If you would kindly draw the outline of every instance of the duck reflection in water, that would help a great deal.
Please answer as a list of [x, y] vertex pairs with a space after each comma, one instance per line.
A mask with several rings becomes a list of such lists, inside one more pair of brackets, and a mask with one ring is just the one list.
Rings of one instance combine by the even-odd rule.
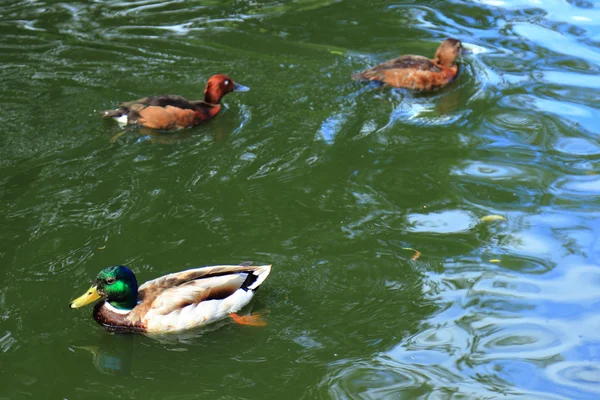
[[76, 350], [84, 350], [92, 354], [94, 367], [101, 373], [112, 376], [117, 375], [128, 376], [131, 374], [133, 354], [134, 335], [103, 335], [98, 343], [90, 345], [73, 345], [72, 348]]
[[[141, 359], [140, 354], [145, 348], [154, 353], [154, 347], [148, 345], [147, 337], [163, 345], [192, 344], [198, 343], [203, 336], [223, 328], [227, 325], [232, 325], [230, 320], [222, 320], [209, 325], [190, 330], [175, 333], [155, 334], [146, 333], [142, 336], [131, 334], [116, 334], [102, 335], [97, 343], [72, 345], [71, 347], [75, 352], [84, 351], [92, 354], [92, 362], [96, 370], [103, 374], [113, 376], [131, 376], [146, 375], [147, 368], [154, 368], [140, 362], [134, 363], [133, 359]], [[244, 315], [251, 315], [251, 308], [244, 313]], [[167, 352], [172, 355], [177, 352]]]

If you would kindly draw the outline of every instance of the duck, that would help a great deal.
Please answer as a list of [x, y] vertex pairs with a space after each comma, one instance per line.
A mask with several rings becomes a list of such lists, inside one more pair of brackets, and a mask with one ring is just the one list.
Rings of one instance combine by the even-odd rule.
[[267, 325], [259, 315], [240, 316], [236, 313], [249, 303], [258, 289], [268, 276], [271, 270], [271, 265], [252, 266], [250, 262], [239, 265], [229, 265], [209, 266], [191, 269], [169, 274], [146, 282], [138, 287], [136, 276], [127, 266], [119, 265], [110, 266], [100, 271], [89, 290], [69, 304], [71, 309], [79, 308], [102, 299], [94, 305], [93, 318], [108, 331], [121, 333], [125, 332], [155, 334], [179, 332], [203, 326], [229, 317], [238, 324], [256, 326]]
[[406, 55], [398, 57], [361, 72], [352, 75], [353, 79], [361, 81], [374, 81], [398, 88], [404, 88], [416, 91], [431, 91], [447, 86], [456, 78], [460, 67], [455, 62], [459, 55], [468, 53], [459, 39], [447, 38], [439, 46], [432, 60], [425, 57], [416, 55]]
[[152, 96], [133, 101], [120, 103], [116, 109], [102, 112], [105, 118], [114, 118], [120, 123], [126, 125], [135, 125], [156, 130], [177, 130], [196, 126], [202, 122], [214, 118], [221, 110], [221, 99], [230, 92], [242, 92], [249, 91], [248, 87], [234, 82], [228, 75], [218, 74], [210, 77], [206, 85], [203, 100], [189, 100], [179, 95], [164, 95]]

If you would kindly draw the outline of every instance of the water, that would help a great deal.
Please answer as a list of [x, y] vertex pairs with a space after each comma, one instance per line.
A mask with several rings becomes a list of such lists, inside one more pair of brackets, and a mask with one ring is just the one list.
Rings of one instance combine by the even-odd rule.
[[[0, 5], [0, 172], [0, 371], [0, 398], [137, 398], [168, 399], [205, 398], [403, 398], [451, 398], [596, 399], [600, 394], [600, 277], [599, 261], [600, 125], [600, 5], [590, 1], [518, 1], [376, 2], [354, 1], [241, 2], [221, 1], [54, 2], [6, 1]], [[267, 328], [240, 327], [228, 321], [185, 335], [163, 338], [108, 334], [91, 319], [91, 308], [70, 311], [67, 303], [87, 288], [99, 270], [116, 262], [131, 266], [141, 282], [187, 267], [248, 261], [274, 264], [273, 272], [249, 308], [266, 313]], [[168, 136], [125, 130], [98, 115], [118, 102], [166, 92], [200, 98], [207, 78], [214, 73], [226, 73], [252, 91], [227, 95], [225, 110], [213, 122]], [[349, 80], [350, 74], [403, 53], [432, 55], [441, 39], [451, 35], [476, 51], [462, 60], [463, 72], [452, 86], [428, 96], [366, 87]]]

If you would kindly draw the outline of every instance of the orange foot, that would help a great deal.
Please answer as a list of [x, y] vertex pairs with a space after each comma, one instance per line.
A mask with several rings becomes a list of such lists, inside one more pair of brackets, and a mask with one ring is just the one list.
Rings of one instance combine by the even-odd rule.
[[254, 326], [258, 327], [267, 325], [266, 321], [263, 319], [261, 314], [256, 314], [244, 316], [241, 316], [235, 313], [231, 313], [230, 316], [237, 324], [250, 326]]

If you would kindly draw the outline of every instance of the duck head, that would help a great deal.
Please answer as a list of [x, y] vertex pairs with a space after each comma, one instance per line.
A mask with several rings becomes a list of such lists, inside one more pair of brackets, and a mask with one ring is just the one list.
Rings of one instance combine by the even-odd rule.
[[455, 63], [457, 57], [462, 54], [466, 54], [467, 50], [462, 46], [462, 44], [458, 39], [448, 38], [443, 41], [437, 50], [434, 59], [435, 63], [444, 67], [452, 67]]
[[218, 74], [212, 76], [208, 81], [204, 92], [205, 98], [205, 102], [213, 104], [219, 104], [223, 96], [231, 92], [244, 92], [249, 90], [249, 88], [243, 85], [236, 83], [229, 77], [223, 74]]
[[91, 303], [101, 298], [106, 298], [111, 305], [118, 309], [129, 310], [134, 308], [137, 304], [138, 286], [136, 278], [133, 272], [125, 266], [118, 265], [105, 268], [99, 273], [90, 289], [81, 296], [69, 303], [71, 308], [79, 308]]

